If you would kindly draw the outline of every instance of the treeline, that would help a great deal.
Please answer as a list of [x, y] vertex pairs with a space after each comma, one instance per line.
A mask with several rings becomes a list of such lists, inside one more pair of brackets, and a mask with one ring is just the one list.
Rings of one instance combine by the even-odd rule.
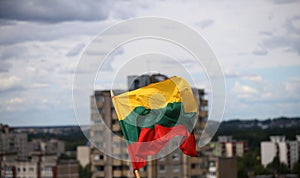
[[286, 140], [296, 140], [295, 136], [300, 134], [300, 118], [279, 118], [272, 120], [269, 119], [263, 121], [253, 120], [247, 121], [235, 120], [222, 122], [213, 140], [217, 140], [217, 137], [221, 135], [231, 135], [234, 139], [239, 140], [244, 140], [248, 141], [248, 145], [250, 150], [254, 150], [260, 146], [260, 142], [269, 140], [270, 136], [275, 135], [281, 135], [286, 136]]

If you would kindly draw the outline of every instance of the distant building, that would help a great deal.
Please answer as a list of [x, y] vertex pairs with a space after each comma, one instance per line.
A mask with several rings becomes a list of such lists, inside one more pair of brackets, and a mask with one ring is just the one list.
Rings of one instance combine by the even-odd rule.
[[230, 157], [210, 157], [209, 160], [208, 172], [206, 178], [237, 178], [237, 158], [233, 157], [229, 158]]
[[64, 152], [64, 142], [54, 139], [43, 141], [45, 140], [33, 140], [32, 142], [28, 142], [27, 138], [27, 134], [23, 133], [19, 133], [15, 132], [13, 128], [1, 124], [0, 127], [0, 177], [3, 178], [59, 178], [59, 177], [63, 178], [67, 177], [78, 178], [78, 163], [73, 161], [68, 161], [68, 163], [63, 162], [58, 159], [59, 155]]
[[233, 140], [231, 136], [219, 136], [217, 142], [212, 142], [209, 144], [212, 149], [212, 154], [213, 156], [226, 157], [235, 157], [233, 156], [243, 157], [248, 150], [248, 143], [245, 141], [241, 141]]
[[[122, 156], [124, 158], [129, 158], [126, 144], [120, 141], [120, 139], [123, 135], [118, 119], [111, 100], [110, 91], [102, 91], [95, 91], [93, 96], [91, 96], [91, 130], [90, 134], [92, 143], [91, 148], [91, 160], [92, 178], [133, 177], [130, 161], [118, 160], [106, 155], [96, 148], [103, 149], [106, 153], [110, 153], [114, 155]], [[203, 156], [195, 157], [190, 157], [183, 154], [180, 149], [178, 149], [161, 159], [148, 162], [146, 166], [139, 171], [142, 178], [150, 177], [156, 177], [165, 178], [169, 177], [178, 178], [184, 177], [201, 178], [205, 178], [207, 170], [207, 157]], [[207, 100], [204, 99], [204, 90], [198, 89], [192, 89], [195, 95], [197, 100], [200, 104], [199, 113], [199, 122], [196, 123], [195, 136], [197, 144], [202, 133], [202, 129], [204, 126], [207, 116]], [[129, 90], [133, 90], [147, 85], [153, 83], [167, 79], [166, 75], [156, 74], [151, 76], [147, 75], [137, 76], [128, 76], [128, 82]], [[107, 127], [113, 131], [113, 135], [106, 133], [104, 128]], [[117, 91], [121, 93], [125, 91]], [[116, 96], [119, 93], [115, 93]]]
[[162, 81], [168, 78], [167, 76], [160, 74], [155, 74], [151, 75], [143, 75], [139, 76], [135, 75], [128, 76], [128, 86], [129, 90], [133, 90], [149, 85], [151, 83], [155, 83], [161, 81]]
[[288, 167], [288, 168], [292, 169], [294, 163], [295, 163], [299, 160], [300, 144], [300, 136], [296, 136], [297, 140], [293, 141], [286, 141], [285, 136], [271, 136], [270, 139], [272, 141], [265, 141], [261, 142], [261, 162], [265, 167], [270, 163], [272, 162], [275, 157], [278, 157], [280, 161], [281, 162], [285, 163]]
[[90, 147], [88, 146], [78, 146], [77, 149], [77, 159], [82, 167], [83, 167], [87, 166], [90, 162]]
[[8, 153], [16, 154], [18, 157], [18, 159], [25, 160], [27, 159], [28, 155], [28, 149], [27, 144], [28, 146], [27, 139], [27, 134], [21, 133], [15, 133], [13, 128], [8, 127], [8, 125], [6, 125], [0, 124], [0, 154], [10, 154]]
[[61, 161], [53, 160], [54, 157], [49, 157], [44, 155], [40, 157], [39, 156], [40, 161], [35, 160], [31, 161], [19, 161], [7, 162], [3, 165], [1, 177], [6, 178], [71, 178], [69, 177], [75, 178], [79, 178], [78, 169], [78, 163], [73, 161]]
[[78, 162], [74, 160], [60, 160], [62, 161], [57, 161], [59, 162], [55, 165], [57, 166], [53, 168], [55, 174], [56, 175], [52, 177], [59, 178], [79, 178], [79, 175]]
[[56, 156], [60, 156], [63, 153], [65, 152], [65, 144], [63, 141], [55, 139], [46, 140], [42, 139], [34, 139], [28, 144], [30, 145], [28, 150], [30, 151], [28, 152], [41, 152], [46, 154], [50, 154], [54, 153], [58, 155]]

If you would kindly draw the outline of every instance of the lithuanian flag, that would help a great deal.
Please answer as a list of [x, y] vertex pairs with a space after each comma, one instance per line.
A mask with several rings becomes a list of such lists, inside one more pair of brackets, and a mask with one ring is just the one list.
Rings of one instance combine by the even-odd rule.
[[159, 152], [170, 140], [176, 136], [182, 136], [180, 148], [185, 155], [196, 156], [196, 149], [195, 138], [193, 132], [193, 128], [198, 110], [198, 106], [191, 89], [187, 81], [180, 77], [175, 76], [160, 82], [151, 84], [147, 86], [115, 96], [112, 98], [122, 130], [124, 137], [127, 141], [129, 154], [135, 171], [146, 165], [146, 159], [148, 155], [153, 155]]

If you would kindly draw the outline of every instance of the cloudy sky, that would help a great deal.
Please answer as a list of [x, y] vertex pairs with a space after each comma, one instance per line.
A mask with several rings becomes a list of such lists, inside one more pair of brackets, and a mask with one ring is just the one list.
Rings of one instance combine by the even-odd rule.
[[[296, 0], [210, 1], [186, 1], [182, 0], [170, 1], [137, 1], [121, 0], [112, 2], [108, 1], [90, 0], [83, 1], [77, 0], [39, 0], [0, 0], [0, 122], [16, 126], [27, 125], [56, 125], [77, 124], [73, 109], [72, 92], [73, 74], [79, 61], [81, 53], [98, 34], [110, 26], [127, 19], [138, 17], [151, 16], [164, 17], [178, 21], [191, 27], [204, 37], [211, 46], [224, 70], [227, 86], [227, 101], [224, 120], [237, 118], [246, 119], [254, 118], [263, 119], [281, 116], [300, 116], [300, 1]], [[121, 52], [115, 54], [115, 60], [120, 58]], [[100, 83], [99, 88], [106, 88], [105, 84]], [[89, 120], [88, 110], [86, 112], [86, 120]]]

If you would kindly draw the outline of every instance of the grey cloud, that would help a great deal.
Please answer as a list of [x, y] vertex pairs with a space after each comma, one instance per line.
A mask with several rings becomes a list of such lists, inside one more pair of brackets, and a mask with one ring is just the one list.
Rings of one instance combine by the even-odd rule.
[[209, 27], [213, 25], [214, 21], [210, 19], [206, 19], [208, 20], [199, 21], [201, 22], [196, 23], [196, 25], [204, 29], [205, 28]]
[[255, 49], [252, 53], [255, 55], [267, 55], [268, 53], [269, 52], [265, 49], [261, 48], [257, 49]]
[[0, 87], [0, 93], [1, 93], [16, 92], [17, 90], [17, 92], [22, 91], [26, 90], [27, 89], [20, 85], [16, 85], [14, 86], [13, 86], [5, 88]]
[[107, 24], [96, 23], [92, 23], [72, 22], [73, 23], [50, 24], [23, 23], [17, 23], [16, 25], [8, 26], [4, 29], [0, 29], [0, 45], [8, 45], [30, 41], [50, 41], [58, 39], [65, 38], [72, 36], [81, 35], [95, 35], [99, 33], [99, 29], [106, 28]]
[[27, 49], [25, 47], [17, 46], [10, 46], [6, 48], [1, 50], [0, 57], [1, 60], [8, 60], [13, 58], [14, 59], [21, 58], [19, 57], [24, 57], [24, 54], [27, 53]]
[[273, 33], [269, 31], [262, 31], [258, 33], [261, 35], [268, 36], [272, 36]]
[[300, 56], [300, 29], [294, 25], [295, 20], [296, 21], [300, 21], [300, 16], [294, 16], [286, 21], [286, 23], [282, 26], [284, 26], [285, 32], [284, 34], [276, 35], [271, 36], [265, 39], [262, 43], [266, 48], [271, 49], [278, 48], [282, 47], [287, 48], [288, 52], [289, 51], [297, 52]]
[[11, 67], [12, 67], [11, 63], [9, 63], [6, 61], [1, 61], [0, 64], [0, 73], [8, 72]]
[[10, 20], [0, 19], [0, 27], [3, 26], [15, 25], [16, 23], [16, 21]]
[[299, 2], [299, 0], [273, 0], [271, 1], [275, 4], [287, 4], [297, 2]]
[[63, 0], [65, 1], [57, 0], [41, 0], [43, 1], [29, 0], [24, 1], [22, 0], [0, 0], [0, 19], [6, 19], [26, 21], [47, 22], [53, 23], [54, 22], [72, 21], [76, 20], [81, 21], [87, 21], [102, 20], [107, 18], [109, 14], [110, 5], [109, 1], [103, 0], [87, 0], [83, 1], [79, 0]]
[[84, 43], [80, 43], [78, 44], [68, 52], [66, 56], [72, 57], [73, 56], [78, 56], [82, 50], [85, 46], [85, 44]]

